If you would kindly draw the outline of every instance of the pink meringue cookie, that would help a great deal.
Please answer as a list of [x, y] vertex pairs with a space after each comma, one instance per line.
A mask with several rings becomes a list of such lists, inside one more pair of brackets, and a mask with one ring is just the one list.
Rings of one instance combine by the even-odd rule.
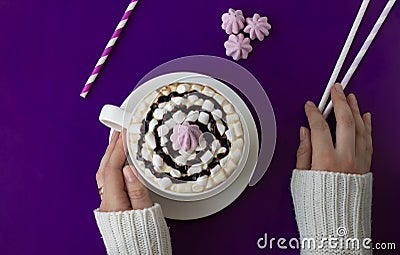
[[247, 59], [248, 55], [252, 50], [252, 46], [250, 44], [250, 39], [246, 37], [246, 39], [242, 33], [241, 33], [237, 35], [230, 35], [228, 40], [224, 43], [224, 45], [226, 49], [226, 55], [231, 57], [235, 60], [243, 59]]
[[170, 137], [174, 147], [182, 150], [189, 153], [195, 150], [199, 144], [199, 140], [202, 133], [197, 125], [191, 125], [186, 121], [181, 124], [179, 124], [174, 126], [172, 135]]
[[235, 10], [231, 8], [230, 8], [228, 12], [229, 13], [224, 13], [221, 18], [223, 22], [221, 27], [224, 29], [227, 34], [238, 34], [240, 30], [244, 28], [244, 23], [245, 19], [241, 10]]
[[244, 29], [244, 32], [250, 34], [250, 39], [254, 40], [256, 37], [261, 41], [267, 36], [269, 35], [269, 31], [267, 30], [271, 29], [271, 25], [268, 22], [268, 21], [267, 17], [260, 17], [260, 15], [256, 13], [255, 13], [252, 18], [248, 18], [246, 19], [247, 25]]

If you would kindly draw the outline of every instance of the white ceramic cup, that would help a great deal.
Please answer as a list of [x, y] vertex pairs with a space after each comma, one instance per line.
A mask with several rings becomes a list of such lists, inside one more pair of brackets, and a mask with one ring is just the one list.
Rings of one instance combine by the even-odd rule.
[[[198, 193], [180, 193], [161, 189], [152, 183], [138, 167], [135, 160], [129, 157], [132, 155], [132, 146], [126, 143], [128, 148], [128, 161], [135, 166], [148, 188], [159, 195], [175, 200], [182, 201], [194, 201], [208, 198], [217, 194], [222, 191], [235, 181], [235, 179], [239, 176], [245, 165], [249, 154], [250, 141], [247, 127], [240, 109], [245, 109], [246, 114], [251, 114], [246, 105], [243, 101], [233, 90], [223, 83], [211, 77], [196, 73], [183, 72], [171, 73], [159, 76], [142, 84], [134, 90], [130, 96], [130, 100], [124, 110], [117, 106], [107, 104], [103, 106], [98, 119], [105, 125], [117, 131], [121, 131], [123, 128], [127, 130], [125, 140], [128, 141], [130, 123], [132, 114], [137, 106], [144, 97], [150, 93], [162, 87], [175, 82], [184, 82], [200, 84], [211, 87], [224, 96], [232, 103], [234, 102], [237, 113], [240, 117], [244, 135], [244, 146], [241, 160], [239, 162], [235, 171], [222, 183], [209, 190]], [[132, 112], [127, 110], [131, 108]]]

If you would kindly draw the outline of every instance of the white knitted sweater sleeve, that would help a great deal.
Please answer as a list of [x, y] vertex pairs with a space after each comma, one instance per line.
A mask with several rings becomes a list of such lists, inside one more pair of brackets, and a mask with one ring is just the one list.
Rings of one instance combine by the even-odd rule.
[[94, 212], [95, 218], [107, 250], [107, 253], [111, 255], [118, 254], [144, 254], [148, 255], [165, 254], [172, 254], [169, 230], [162, 213], [160, 205], [156, 203], [152, 207], [141, 210], [132, 210], [117, 212], [100, 212], [97, 208]]
[[[300, 240], [301, 254], [322, 254], [326, 255], [333, 254], [372, 254], [371, 250], [364, 249], [363, 241], [371, 238], [371, 210], [372, 188], [372, 173], [363, 174], [363, 175], [311, 170], [294, 170], [292, 175], [291, 188], [297, 223], [300, 234]], [[310, 245], [310, 239], [315, 240], [315, 246]], [[359, 243], [358, 249], [355, 242]]]

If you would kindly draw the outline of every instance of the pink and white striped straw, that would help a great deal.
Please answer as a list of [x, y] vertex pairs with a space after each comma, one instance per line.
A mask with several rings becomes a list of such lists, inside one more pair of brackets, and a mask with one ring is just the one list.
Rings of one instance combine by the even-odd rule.
[[[397, 0], [389, 0], [375, 24], [361, 48], [356, 56], [347, 72], [344, 77], [341, 83], [344, 89], [347, 85], [352, 76], [356, 70], [358, 66], [371, 44], [377, 34], [393, 6], [396, 1]], [[333, 108], [333, 105], [331, 100], [328, 105], [325, 109], [323, 113], [323, 115], [326, 119], [328, 115], [329, 115]]]
[[352, 43], [362, 20], [366, 10], [370, 1], [371, 0], [363, 0], [356, 17], [354, 21], [343, 48], [338, 59], [330, 78], [328, 82], [318, 107], [321, 112], [323, 111], [325, 107], [330, 95], [330, 91], [336, 80], [345, 60]]
[[138, 1], [139, 0], [132, 0], [128, 6], [124, 14], [114, 32], [111, 38], [105, 48], [92, 73], [91, 74], [84, 87], [80, 94], [81, 97], [85, 98], [89, 92], [94, 83], [95, 80], [108, 57], [119, 36], [121, 32], [125, 26]]

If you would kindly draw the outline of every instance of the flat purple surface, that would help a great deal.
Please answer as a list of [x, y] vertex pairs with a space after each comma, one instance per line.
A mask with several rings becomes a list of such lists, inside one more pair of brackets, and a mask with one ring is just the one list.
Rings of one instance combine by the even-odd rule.
[[[204, 219], [188, 222], [170, 221], [174, 254], [299, 254], [291, 250], [257, 250], [256, 240], [266, 232], [271, 237], [294, 237], [298, 236], [289, 189], [291, 171], [294, 166], [299, 127], [306, 123], [302, 106], [307, 99], [319, 101], [361, 1], [226, 1], [140, 1], [88, 98], [82, 99], [79, 94], [129, 1], [55, 1], [43, 0], [33, 1], [1, 0], [0, 5], [1, 56], [0, 61], [0, 105], [2, 112], [0, 131], [0, 189], [1, 199], [0, 222], [0, 254], [106, 254], [92, 212], [99, 204], [95, 180], [98, 164], [107, 144], [108, 130], [96, 120], [104, 103], [120, 104], [140, 79], [153, 68], [172, 59], [188, 55], [204, 54], [224, 57], [223, 43], [228, 37], [221, 29], [220, 16], [230, 7], [242, 9], [247, 17], [256, 12], [268, 16], [273, 27], [271, 34], [264, 42], [253, 42], [254, 49], [248, 60], [238, 62], [250, 71], [263, 85], [274, 108], [276, 116], [278, 134], [275, 154], [267, 174], [255, 187], [246, 189], [240, 198], [222, 212]], [[372, 168], [374, 173], [373, 237], [375, 241], [400, 243], [398, 214], [400, 207], [398, 202], [400, 171], [400, 134], [396, 129], [400, 123], [400, 102], [398, 98], [400, 91], [400, 7], [397, 3], [350, 83], [347, 91], [358, 95], [362, 110], [372, 112], [374, 124], [374, 155]], [[344, 69], [348, 67], [387, 1], [377, 0], [371, 2]], [[374, 254], [397, 254], [385, 251]]]

